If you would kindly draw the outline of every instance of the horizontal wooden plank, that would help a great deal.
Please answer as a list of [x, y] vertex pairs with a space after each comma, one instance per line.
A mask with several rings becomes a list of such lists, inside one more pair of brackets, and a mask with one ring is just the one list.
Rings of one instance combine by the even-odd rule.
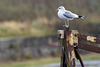
[[100, 38], [97, 38], [95, 39], [96, 43], [100, 44]]
[[78, 38], [86, 40], [92, 42], [100, 44], [100, 38], [95, 37], [91, 36], [89, 36], [82, 34], [79, 33], [78, 36]]
[[98, 47], [86, 44], [82, 43], [79, 43], [78, 46], [78, 48], [89, 51], [97, 53], [100, 53], [100, 47]]

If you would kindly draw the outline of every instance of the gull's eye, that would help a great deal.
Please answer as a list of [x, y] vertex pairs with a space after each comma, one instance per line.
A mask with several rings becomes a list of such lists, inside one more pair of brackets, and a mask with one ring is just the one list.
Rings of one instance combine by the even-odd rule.
[[60, 7], [59, 9], [61, 9]]

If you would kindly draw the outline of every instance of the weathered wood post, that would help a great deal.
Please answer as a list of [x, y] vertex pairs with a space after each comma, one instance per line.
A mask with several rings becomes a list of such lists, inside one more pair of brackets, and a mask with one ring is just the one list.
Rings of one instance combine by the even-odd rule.
[[78, 32], [74, 30], [70, 31], [69, 32], [69, 28], [65, 28], [65, 30], [58, 30], [58, 39], [62, 40], [62, 51], [61, 62], [60, 67], [75, 67], [75, 56], [74, 47], [78, 45]]
[[84, 67], [83, 61], [82, 60], [80, 56], [78, 51], [80, 51], [77, 49], [81, 49], [94, 52], [96, 53], [100, 53], [100, 47], [95, 46], [87, 44], [86, 42], [83, 43], [79, 42], [78, 44], [78, 40], [82, 39], [83, 40], [90, 41], [91, 42], [100, 44], [100, 38], [95, 37], [91, 36], [89, 36], [82, 34], [78, 33], [78, 31], [76, 30], [71, 30], [70, 32], [69, 28], [65, 28], [65, 30], [58, 30], [58, 39], [62, 41], [62, 47], [61, 62], [60, 67], [75, 67], [76, 66], [75, 63], [75, 58], [77, 58], [80, 62], [81, 66]]

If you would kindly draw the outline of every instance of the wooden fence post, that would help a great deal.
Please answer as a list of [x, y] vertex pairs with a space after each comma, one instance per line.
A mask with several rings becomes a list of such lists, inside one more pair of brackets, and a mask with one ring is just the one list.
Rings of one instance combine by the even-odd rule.
[[72, 32], [68, 30], [70, 29], [68, 28], [64, 29], [66, 30], [58, 30], [59, 34], [58, 32], [58, 38], [62, 40], [62, 51], [61, 62], [60, 67], [75, 67], [75, 55], [74, 48], [78, 43], [78, 39], [77, 35], [78, 37], [78, 32], [74, 30]]
[[79, 38], [80, 39], [92, 42], [92, 43], [96, 43], [100, 44], [100, 38], [95, 37], [91, 36], [89, 36], [82, 34], [78, 33], [78, 31], [76, 30], [69, 31], [69, 28], [64, 29], [66, 30], [58, 30], [58, 39], [62, 40], [62, 51], [61, 62], [60, 67], [75, 67], [75, 58], [77, 58], [80, 62], [81, 66], [84, 67], [83, 61], [82, 60], [80, 56], [78, 51], [80, 51], [77, 49], [81, 49], [94, 52], [96, 53], [100, 53], [100, 47], [95, 46], [91, 45], [89, 45], [86, 43], [78, 43]]

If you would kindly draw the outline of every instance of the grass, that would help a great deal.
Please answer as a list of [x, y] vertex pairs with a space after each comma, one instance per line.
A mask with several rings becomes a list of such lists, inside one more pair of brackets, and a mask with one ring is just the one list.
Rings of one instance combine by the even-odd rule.
[[13, 62], [5, 63], [1, 62], [3, 63], [0, 63], [0, 67], [20, 67], [27, 66], [31, 66], [44, 65], [54, 63], [56, 63], [60, 61], [60, 58], [56, 57], [58, 58], [54, 57], [56, 58], [49, 57], [49, 58], [36, 59], [35, 60], [25, 61], [14, 62], [13, 64]]
[[[55, 63], [61, 62], [60, 61], [60, 57], [48, 57], [46, 58], [37, 59], [26, 61], [21, 61], [17, 62], [19, 61], [13, 62], [2, 62], [0, 63], [0, 67], [17, 67], [30, 66], [44, 65]], [[100, 60], [100, 54], [92, 53], [88, 53], [90, 54], [82, 55], [81, 56], [83, 61], [87, 61], [88, 59], [88, 61], [95, 60]]]
[[[12, 37], [25, 36], [39, 36], [37, 37], [42, 36], [43, 36], [55, 34], [56, 30], [55, 33], [53, 28], [48, 28], [46, 24], [40, 23], [39, 22], [39, 21], [34, 22], [32, 21], [23, 22], [15, 21], [5, 21], [2, 23], [0, 23], [0, 37]], [[48, 30], [49, 30], [49, 31], [48, 32]]]
[[100, 60], [100, 54], [94, 53], [88, 53], [90, 54], [82, 55], [81, 54], [81, 58], [85, 61], [90, 60]]

